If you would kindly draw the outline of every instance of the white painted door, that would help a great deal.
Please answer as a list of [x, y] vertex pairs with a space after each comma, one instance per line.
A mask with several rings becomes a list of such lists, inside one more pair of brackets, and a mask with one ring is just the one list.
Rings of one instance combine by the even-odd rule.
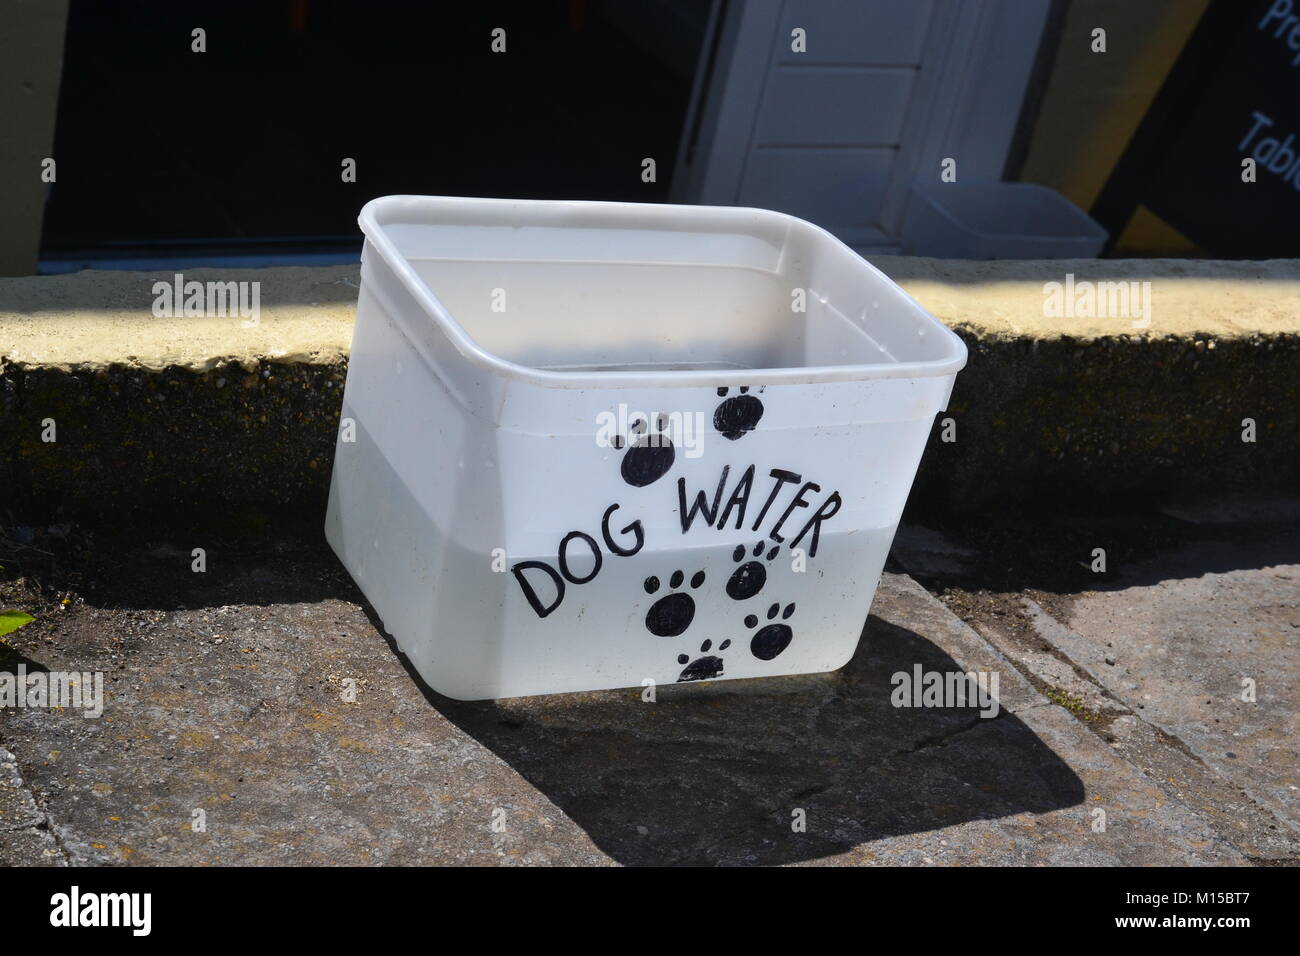
[[717, 0], [672, 183], [675, 202], [766, 207], [787, 212], [823, 225], [860, 252], [895, 252], [911, 184], [919, 177], [938, 177], [941, 159], [953, 157], [961, 180], [1000, 179], [1047, 14], [1046, 0]]

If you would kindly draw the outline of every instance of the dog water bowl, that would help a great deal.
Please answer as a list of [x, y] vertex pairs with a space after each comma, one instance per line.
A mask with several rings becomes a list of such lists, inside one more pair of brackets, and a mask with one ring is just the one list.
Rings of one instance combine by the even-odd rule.
[[456, 699], [478, 699], [709, 679], [750, 678], [836, 669], [852, 656], [935, 414], [944, 408], [967, 352], [961, 341], [872, 266], [819, 227], [786, 215], [754, 209], [392, 196], [373, 200], [360, 213], [365, 241], [358, 308], [326, 521], [327, 538], [397, 643], [432, 688]]

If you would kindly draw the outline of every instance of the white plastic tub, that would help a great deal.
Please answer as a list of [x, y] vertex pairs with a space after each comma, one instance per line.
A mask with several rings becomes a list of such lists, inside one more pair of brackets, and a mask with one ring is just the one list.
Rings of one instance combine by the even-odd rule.
[[994, 259], [1093, 258], [1100, 254], [1108, 237], [1108, 232], [1064, 196], [1047, 187], [1025, 182], [974, 182], [914, 184], [903, 228], [903, 253], [941, 258]]
[[943, 409], [966, 355], [965, 345], [886, 277], [821, 228], [783, 214], [753, 209], [392, 196], [371, 201], [359, 216], [366, 237], [360, 295], [326, 524], [327, 538], [404, 653], [434, 690], [458, 699], [480, 699], [714, 678], [757, 677], [837, 669], [852, 656], [935, 414]]

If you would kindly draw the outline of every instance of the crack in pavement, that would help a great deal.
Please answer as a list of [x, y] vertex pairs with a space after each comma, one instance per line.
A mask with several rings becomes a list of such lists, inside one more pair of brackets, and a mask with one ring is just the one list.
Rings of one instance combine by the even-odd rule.
[[[0, 820], [0, 833], [18, 834], [29, 832], [37, 834], [37, 844], [50, 844], [44, 848], [45, 860], [33, 860], [24, 855], [20, 863], [27, 865], [54, 860], [60, 865], [69, 865], [68, 854], [57, 834], [53, 819], [42, 807], [20, 771], [17, 757], [5, 747], [0, 746], [0, 813], [14, 815], [12, 819]], [[7, 841], [7, 845], [1, 849], [10, 850], [13, 846], [12, 841]], [[8, 863], [13, 866], [17, 861], [9, 859]], [[12, 852], [19, 853], [23, 851], [14, 848]]]
[[1007, 711], [1001, 708], [998, 714], [991, 718], [977, 716], [963, 725], [948, 732], [925, 737], [910, 747], [894, 751], [893, 756], [905, 756], [945, 744], [954, 738], [968, 732], [982, 724], [1000, 719]]
[[[1185, 785], [1221, 790], [1216, 801], [1228, 806], [1227, 791], [1233, 791], [1232, 808], [1255, 818], [1259, 828], [1295, 832], [1290, 823], [1248, 789], [1240, 788], [1209, 764], [1178, 736], [1150, 720], [1138, 709], [1110, 690], [1091, 669], [1075, 660], [1061, 645], [1060, 635], [1065, 632], [1074, 641], [1081, 640], [1049, 610], [1030, 597], [1021, 596], [1020, 616], [1047, 647], [1046, 653], [1071, 669], [1078, 679], [1096, 690], [1101, 698], [1113, 704], [1117, 712], [1098, 714], [1096, 719], [1088, 720], [1072, 715], [1094, 734], [1117, 749], [1117, 754], [1168, 796], [1186, 806], [1209, 823], [1219, 839], [1253, 862], [1276, 865], [1297, 859], [1293, 853], [1282, 859], [1250, 853], [1238, 834], [1226, 829], [1216, 815], [1195, 809], [1169, 776], [1169, 766], [1155, 767], [1156, 753], [1167, 752], [1191, 765], [1179, 770], [1190, 778]], [[1007, 654], [1005, 659], [1041, 694], [1054, 685], [1035, 669], [1033, 662], [1015, 654]], [[1137, 736], [1121, 742], [1112, 729], [1117, 720], [1132, 720]], [[1138, 759], [1136, 752], [1145, 743], [1154, 753], [1146, 759]], [[1044, 706], [1062, 706], [1055, 701], [1047, 699], [1020, 712]], [[971, 628], [986, 642], [993, 642], [980, 625]]]

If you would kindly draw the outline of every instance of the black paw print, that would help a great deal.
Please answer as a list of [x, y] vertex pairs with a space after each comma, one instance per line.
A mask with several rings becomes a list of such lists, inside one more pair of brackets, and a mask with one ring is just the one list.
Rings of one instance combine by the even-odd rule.
[[[655, 601], [646, 612], [645, 627], [653, 634], [663, 637], [673, 637], [682, 634], [693, 621], [696, 609], [694, 600], [687, 592], [674, 590]], [[646, 578], [643, 585], [647, 594], [654, 594], [659, 590], [660, 580], [653, 575]], [[683, 585], [684, 573], [678, 570], [673, 572], [669, 582], [670, 588], [677, 589]], [[691, 589], [698, 589], [705, 581], [705, 571], [697, 571], [691, 580]]]
[[756, 427], [764, 412], [764, 405], [755, 395], [749, 394], [749, 387], [743, 386], [738, 388], [738, 394], [727, 397], [730, 390], [725, 387], [717, 388], [717, 395], [726, 399], [716, 409], [714, 415], [714, 426], [725, 438], [735, 441]]
[[[793, 635], [791, 627], [785, 623], [773, 622], [766, 625], [756, 632], [752, 638], [750, 648], [754, 656], [763, 660], [771, 660], [783, 652], [791, 642]], [[769, 621], [773, 621], [780, 609], [779, 603], [773, 603], [769, 609], [766, 616]], [[795, 604], [790, 602], [780, 614], [783, 621], [789, 618], [795, 610]], [[758, 617], [751, 614], [745, 618], [745, 626], [749, 628], [757, 627], [759, 621]]]
[[[620, 470], [624, 481], [636, 487], [644, 487], [656, 481], [670, 470], [675, 460], [675, 449], [667, 435], [668, 421], [667, 415], [660, 415], [657, 424], [657, 430], [649, 433], [645, 419], [640, 417], [629, 429], [633, 436], [630, 440], [630, 446], [622, 459]], [[614, 447], [621, 449], [625, 443], [621, 436], [616, 436], [612, 442]]]
[[[687, 665], [680, 674], [677, 682], [685, 682], [718, 678], [723, 675], [723, 662], [720, 657], [708, 653], [712, 647], [711, 640], [705, 640], [700, 647], [700, 653], [704, 655], [690, 662], [688, 654], [680, 654], [677, 659], [678, 663]], [[718, 652], [726, 650], [732, 642], [728, 639], [718, 644]]]
[[[757, 560], [750, 560], [736, 567], [725, 586], [726, 593], [735, 600], [742, 600], [752, 597], [760, 591], [766, 582], [767, 574], [765, 566]], [[733, 553], [733, 562], [742, 562], [746, 556], [746, 547], [740, 544]], [[767, 541], [760, 541], [754, 547], [752, 552], [753, 558], [758, 558], [767, 546]], [[770, 548], [766, 557], [767, 562], [773, 560], [781, 547], [777, 545]]]

